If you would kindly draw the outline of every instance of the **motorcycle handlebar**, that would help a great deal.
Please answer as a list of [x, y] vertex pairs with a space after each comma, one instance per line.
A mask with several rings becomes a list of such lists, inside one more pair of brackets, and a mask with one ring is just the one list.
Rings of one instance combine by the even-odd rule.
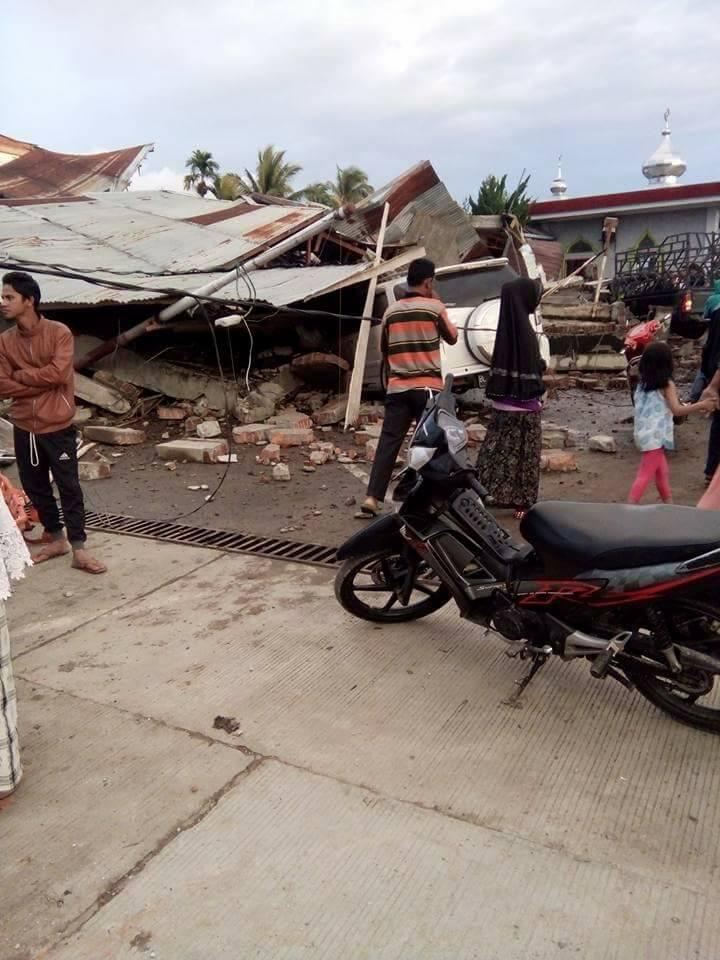
[[474, 477], [470, 477], [470, 485], [471, 489], [479, 495], [482, 500], [486, 500], [488, 497], [488, 492], [480, 482]]

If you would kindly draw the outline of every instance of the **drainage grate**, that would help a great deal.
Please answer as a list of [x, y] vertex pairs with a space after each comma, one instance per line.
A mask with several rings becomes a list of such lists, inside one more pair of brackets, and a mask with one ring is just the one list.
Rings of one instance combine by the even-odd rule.
[[105, 513], [87, 513], [86, 524], [90, 529], [207, 548], [220, 550], [231, 553], [247, 554], [331, 568], [336, 566], [336, 549], [328, 546], [274, 538], [268, 538], [233, 532], [196, 527], [170, 522], [142, 520], [124, 516]]

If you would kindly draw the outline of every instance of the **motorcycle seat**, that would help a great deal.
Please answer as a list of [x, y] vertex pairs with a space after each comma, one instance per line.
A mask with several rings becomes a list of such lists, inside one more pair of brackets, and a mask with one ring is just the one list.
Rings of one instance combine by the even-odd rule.
[[520, 533], [532, 546], [545, 567], [551, 568], [561, 576], [592, 570], [617, 570], [685, 561], [720, 547], [720, 512], [701, 510], [691, 507], [668, 505], [647, 506], [547, 501], [536, 504], [527, 512], [520, 526]]

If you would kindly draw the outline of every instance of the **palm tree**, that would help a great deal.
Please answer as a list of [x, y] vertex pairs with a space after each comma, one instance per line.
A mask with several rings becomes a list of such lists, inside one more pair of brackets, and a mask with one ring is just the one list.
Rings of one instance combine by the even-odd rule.
[[357, 203], [366, 198], [373, 193], [374, 188], [368, 181], [367, 174], [357, 166], [352, 165], [344, 168], [336, 167], [336, 179], [331, 185], [332, 206], [339, 207], [349, 203]]
[[204, 196], [209, 190], [214, 192], [214, 184], [219, 171], [219, 164], [215, 161], [211, 152], [195, 149], [184, 165], [191, 171], [184, 178], [184, 186], [186, 190], [190, 190], [194, 187], [199, 196]]
[[255, 192], [272, 196], [287, 197], [297, 197], [293, 192], [291, 183], [292, 179], [300, 173], [302, 166], [285, 161], [286, 150], [277, 150], [273, 145], [269, 145], [258, 153], [256, 169], [254, 174], [246, 169], [246, 180], [242, 182], [242, 189], [246, 192]]
[[333, 191], [333, 184], [329, 181], [324, 182], [318, 182], [310, 184], [296, 194], [296, 198], [312, 203], [316, 203], [329, 207], [335, 206]]
[[233, 172], [227, 172], [215, 177], [212, 189], [217, 199], [233, 201], [240, 197], [244, 191], [244, 186], [242, 178], [237, 174]]
[[526, 224], [530, 216], [530, 209], [534, 200], [526, 193], [530, 177], [523, 171], [516, 187], [512, 192], [508, 192], [507, 183], [507, 173], [499, 178], [492, 174], [487, 176], [482, 182], [476, 198], [468, 197], [465, 203], [466, 210], [473, 215], [488, 215], [511, 214], [516, 216], [521, 224]]
[[344, 168], [337, 166], [336, 171], [336, 177], [334, 181], [317, 182], [309, 185], [297, 194], [296, 198], [326, 205], [336, 209], [348, 203], [357, 203], [364, 199], [372, 193], [374, 189], [368, 181], [367, 174], [355, 165]]

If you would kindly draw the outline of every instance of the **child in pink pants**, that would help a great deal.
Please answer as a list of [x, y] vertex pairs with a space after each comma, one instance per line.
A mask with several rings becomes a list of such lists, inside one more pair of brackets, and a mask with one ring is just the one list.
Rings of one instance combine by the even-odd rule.
[[665, 342], [653, 342], [645, 349], [639, 364], [640, 382], [635, 391], [635, 416], [634, 437], [636, 446], [641, 453], [641, 460], [636, 477], [629, 494], [628, 502], [635, 504], [640, 501], [648, 485], [653, 480], [663, 502], [672, 503], [672, 497], [669, 479], [669, 468], [665, 451], [674, 449], [674, 416], [683, 416], [695, 412], [712, 412], [715, 408], [714, 400], [709, 399], [689, 404], [682, 404], [679, 400], [676, 387], [672, 379], [673, 361], [670, 349]]

